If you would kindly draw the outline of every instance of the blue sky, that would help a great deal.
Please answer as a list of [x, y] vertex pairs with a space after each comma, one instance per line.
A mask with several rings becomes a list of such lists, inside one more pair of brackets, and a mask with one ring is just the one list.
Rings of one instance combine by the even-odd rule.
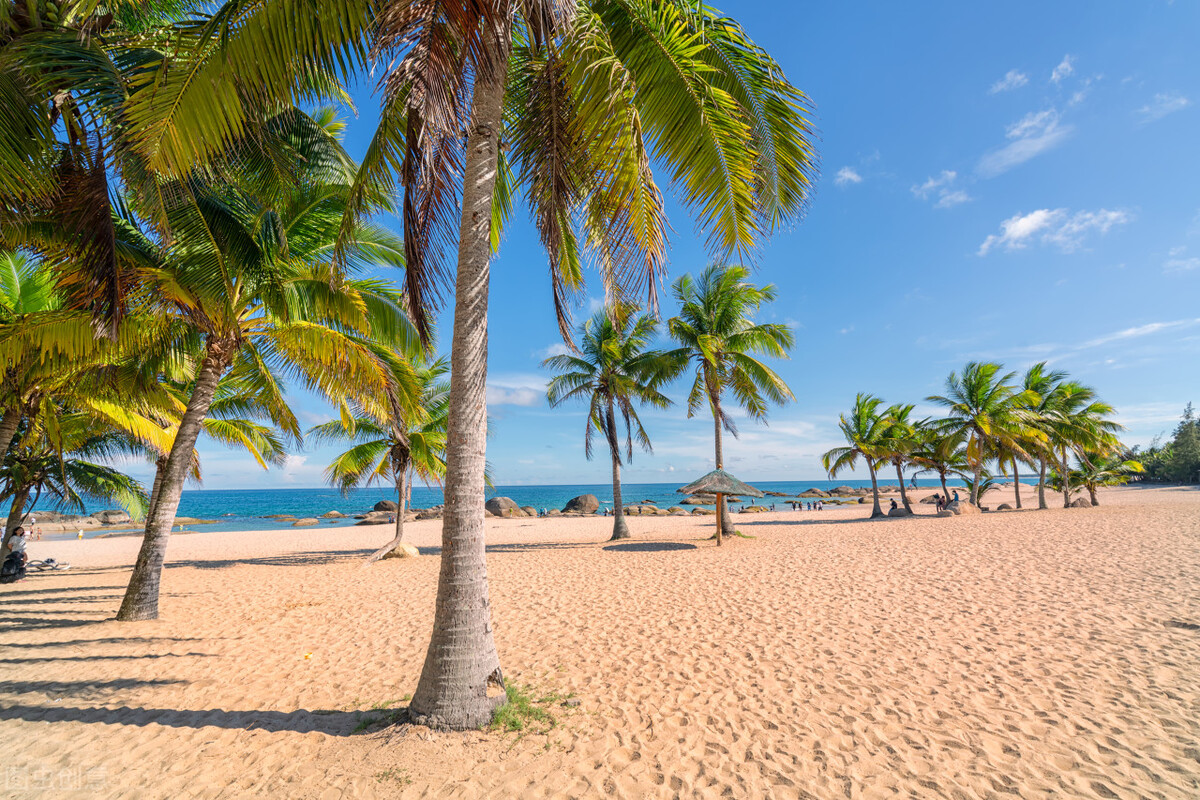
[[[1200, 4], [1190, 2], [932, 3], [806, 3], [725, 0], [714, 5], [743, 24], [815, 103], [823, 171], [807, 219], [776, 237], [759, 253], [755, 281], [777, 285], [780, 299], [759, 318], [795, 325], [797, 343], [792, 360], [776, 363], [798, 400], [771, 412], [768, 427], [741, 420], [741, 439], [726, 441], [726, 467], [747, 480], [822, 479], [819, 454], [838, 443], [837, 418], [863, 390], [893, 401], [917, 402], [940, 389], [946, 374], [971, 359], [1001, 360], [1016, 371], [1044, 358], [1094, 387], [1119, 410], [1128, 443], [1143, 443], [1172, 428], [1186, 402], [1200, 399], [1197, 358], [1200, 353], [1200, 77]], [[584, 407], [547, 408], [540, 362], [558, 342], [544, 255], [524, 216], [510, 227], [492, 273], [489, 397], [495, 432], [487, 450], [498, 484], [602, 483], [610, 477], [604, 452], [590, 463], [583, 456]], [[642, 415], [656, 448], [653, 455], [638, 453], [624, 474], [630, 482], [683, 482], [712, 467], [712, 418], [689, 419], [681, 406]], [[208, 445], [201, 448], [208, 489], [318, 486], [331, 451], [313, 449], [293, 455], [285, 469], [263, 474], [249, 459]], [[688, 215], [672, 204], [669, 276], [702, 270], [708, 259]], [[361, 153], [374, 126], [379, 101], [363, 89], [348, 131], [351, 152]], [[330, 410], [299, 391], [293, 396], [307, 425], [326, 420]], [[579, 320], [599, 301], [599, 284], [593, 279], [592, 295], [580, 301]], [[448, 344], [449, 315], [440, 323]], [[671, 394], [682, 400], [683, 382]]]

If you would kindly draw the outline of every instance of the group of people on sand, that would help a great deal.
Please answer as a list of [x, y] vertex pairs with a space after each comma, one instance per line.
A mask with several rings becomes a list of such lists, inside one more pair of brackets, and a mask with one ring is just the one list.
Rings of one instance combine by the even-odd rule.
[[[824, 505], [822, 500], [808, 502], [802, 501], [788, 501], [794, 511], [802, 511], [806, 510], [811, 511], [818, 511], [823, 510]], [[772, 504], [772, 510], [775, 508]]]

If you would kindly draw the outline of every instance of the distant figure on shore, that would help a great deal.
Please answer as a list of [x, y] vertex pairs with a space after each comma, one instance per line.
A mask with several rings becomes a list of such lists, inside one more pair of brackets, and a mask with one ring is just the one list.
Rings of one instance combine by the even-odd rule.
[[959, 495], [957, 490], [953, 490], [953, 497], [952, 502], [959, 502]]

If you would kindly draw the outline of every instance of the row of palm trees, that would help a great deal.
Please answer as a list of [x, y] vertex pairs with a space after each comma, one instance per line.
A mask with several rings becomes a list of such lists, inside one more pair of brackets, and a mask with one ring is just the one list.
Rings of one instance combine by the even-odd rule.
[[979, 506], [980, 497], [994, 485], [999, 474], [1012, 478], [1015, 508], [1021, 508], [1020, 471], [1023, 464], [1038, 474], [1038, 509], [1047, 509], [1046, 487], [1057, 488], [1062, 494], [1064, 507], [1070, 507], [1073, 488], [1086, 488], [1092, 504], [1098, 506], [1097, 486], [1122, 484], [1143, 467], [1129, 456], [1116, 435], [1122, 427], [1112, 419], [1114, 408], [1098, 399], [1095, 391], [1043, 362], [1033, 365], [1018, 379], [1017, 372], [1005, 372], [1001, 363], [969, 362], [961, 372], [951, 372], [945, 383], [944, 394], [927, 397], [926, 401], [945, 408], [946, 417], [915, 420], [912, 416], [915, 405], [884, 405], [883, 399], [859, 393], [849, 414], [840, 416], [839, 426], [848, 444], [826, 451], [822, 462], [831, 478], [863, 461], [871, 477], [874, 501], [872, 517], [884, 516], [879, 499], [877, 470], [890, 464], [897, 472], [904, 512], [913, 513], [905, 488], [904, 468], [915, 469], [915, 474], [936, 474], [946, 498], [950, 496], [947, 479], [962, 479], [968, 488], [970, 504]]
[[[2, 0], [0, 9], [0, 251], [31, 253], [52, 277], [61, 308], [40, 320], [18, 317], [0, 331], [6, 370], [0, 428], [3, 457], [33, 429], [57, 438], [51, 407], [70, 412], [107, 401], [128, 416], [117, 429], [147, 441], [158, 427], [156, 487], [147, 498], [147, 531], [119, 617], [128, 620], [157, 617], [160, 569], [183, 481], [195, 468], [195, 445], [222, 399], [246, 387], [261, 418], [294, 439], [298, 430], [279, 402], [289, 379], [317, 390], [344, 409], [345, 428], [369, 436], [365, 416], [386, 432], [389, 474], [406, 474], [407, 432], [422, 424], [398, 402], [397, 379], [434, 360], [411, 357], [413, 343], [432, 353], [434, 318], [444, 296], [453, 295], [449, 385], [446, 391], [444, 553], [431, 642], [410, 710], [456, 729], [483, 725], [502, 698], [503, 675], [493, 640], [483, 543], [489, 266], [518, 198], [526, 204], [548, 255], [553, 302], [565, 338], [571, 335], [569, 308], [583, 290], [584, 259], [597, 263], [612, 306], [642, 294], [650, 304], [664, 271], [667, 226], [662, 173], [717, 259], [748, 257], [771, 232], [800, 218], [811, 192], [817, 161], [808, 100], [733, 19], [689, 0], [379, 0], [233, 0], [179, 5], [79, 0]], [[335, 146], [340, 122], [311, 106], [348, 98], [344, 87], [376, 67], [382, 98], [380, 124], [359, 167]], [[372, 213], [394, 208], [402, 218], [403, 241], [369, 225]], [[403, 291], [367, 276], [369, 267], [404, 263]], [[157, 389], [138, 401], [124, 379]], [[101, 375], [108, 389], [84, 390]]]
[[[579, 328], [580, 346], [578, 354], [562, 354], [547, 358], [543, 365], [556, 372], [548, 384], [547, 397], [552, 407], [573, 399], [588, 402], [585, 433], [585, 455], [591, 459], [593, 434], [599, 433], [608, 445], [612, 466], [614, 514], [613, 540], [630, 537], [624, 514], [620, 480], [621, 459], [632, 460], [634, 439], [648, 453], [652, 443], [636, 411], [639, 404], [663, 410], [673, 404], [662, 389], [690, 368], [694, 371], [686, 402], [688, 419], [706, 405], [713, 419], [716, 469], [723, 469], [722, 430], [737, 437], [737, 428], [725, 407], [730, 398], [754, 421], [764, 420], [770, 403], [781, 404], [795, 398], [782, 378], [755, 356], [785, 357], [794, 345], [793, 331], [785, 324], [753, 322], [758, 310], [777, 296], [773, 285], [758, 287], [748, 281], [749, 271], [741, 266], [711, 265], [696, 280], [688, 273], [674, 283], [673, 292], [680, 312], [667, 321], [667, 332], [678, 346], [670, 349], [649, 349], [659, 326], [651, 317], [626, 304], [599, 311]], [[716, 541], [732, 528], [723, 496], [718, 496]], [[623, 423], [624, 449], [619, 434]]]

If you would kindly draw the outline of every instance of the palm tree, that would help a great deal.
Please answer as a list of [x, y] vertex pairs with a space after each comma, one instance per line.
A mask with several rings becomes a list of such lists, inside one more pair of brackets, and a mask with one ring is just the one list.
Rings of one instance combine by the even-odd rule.
[[1132, 475], [1144, 473], [1145, 469], [1141, 462], [1121, 453], [1094, 453], [1081, 460], [1078, 470], [1072, 473], [1073, 480], [1087, 489], [1093, 506], [1099, 506], [1097, 491], [1098, 486], [1117, 486], [1127, 484]]
[[970, 362], [964, 368], [960, 376], [952, 371], [945, 384], [946, 396], [932, 395], [926, 400], [945, 406], [949, 411], [949, 418], [940, 422], [943, 434], [963, 433], [968, 437], [966, 455], [975, 470], [970, 502], [978, 507], [978, 489], [988, 454], [1000, 448], [1019, 448], [1015, 425], [1022, 416], [1022, 407], [1030, 402], [1031, 396], [1023, 391], [1017, 392], [1011, 382], [1016, 373], [1000, 374], [1001, 364]]
[[[282, 372], [329, 396], [386, 396], [390, 373], [374, 349], [376, 343], [411, 348], [414, 335], [401, 309], [403, 300], [384, 281], [347, 277], [332, 268], [334, 245], [354, 171], [334, 135], [340, 128], [327, 116], [313, 120], [286, 110], [273, 130], [279, 155], [291, 157], [291, 174], [277, 174], [275, 164], [249, 160], [241, 180], [208, 184], [192, 179], [172, 191], [185, 200], [171, 211], [173, 241], [160, 244], [125, 227], [126, 248], [141, 250], [151, 298], [162, 314], [183, 320], [203, 337], [203, 357], [196, 369], [192, 389], [168, 458], [118, 620], [156, 619], [161, 569], [169, 536], [196, 442], [222, 377], [238, 366], [263, 385], [277, 385]], [[396, 265], [400, 260], [400, 243], [385, 230], [362, 226], [343, 263], [350, 274], [368, 264]]]
[[[783, 359], [794, 344], [794, 335], [787, 325], [769, 323], [755, 324], [752, 320], [762, 304], [775, 300], [775, 286], [769, 285], [759, 288], [748, 282], [749, 271], [745, 267], [713, 264], [696, 281], [687, 273], [673, 284], [673, 294], [680, 305], [679, 314], [668, 321], [670, 336], [682, 346], [670, 357], [695, 363], [695, 375], [688, 397], [688, 418], [692, 416], [706, 403], [713, 417], [715, 442], [715, 467], [723, 469], [722, 428], [737, 437], [737, 429], [732, 419], [722, 408], [722, 397], [728, 390], [751, 419], [765, 421], [768, 402], [781, 404], [795, 397], [783, 379], [752, 355], [757, 353]], [[718, 496], [718, 538], [732, 531], [723, 496]]]
[[964, 444], [966, 436], [960, 432], [944, 435], [940, 432], [938, 424], [927, 419], [917, 423], [918, 446], [911, 455], [912, 462], [922, 468], [916, 474], [931, 472], [938, 475], [943, 492], [943, 496], [948, 503], [951, 496], [946, 481], [949, 475], [962, 478], [970, 468], [965, 452]]
[[1090, 460], [1090, 454], [1105, 456], [1116, 452], [1121, 448], [1115, 433], [1123, 428], [1109, 418], [1115, 412], [1111, 405], [1097, 399], [1094, 389], [1075, 382], [1068, 382], [1060, 386], [1046, 424], [1050, 432], [1050, 437], [1057, 452], [1057, 463], [1055, 467], [1058, 473], [1063, 497], [1064, 508], [1070, 508], [1072, 477], [1068, 454], [1073, 453], [1084, 463]]
[[903, 467], [920, 444], [916, 423], [909, 418], [915, 406], [897, 404], [889, 407], [884, 413], [884, 427], [880, 444], [885, 458], [891, 461], [896, 470], [904, 510], [909, 514], [913, 513], [906, 491]]
[[85, 509], [84, 497], [115, 502], [137, 519], [144, 511], [147, 501], [146, 493], [137, 481], [113, 468], [90, 459], [110, 460], [115, 457], [144, 453], [146, 445], [127, 433], [110, 427], [89, 413], [59, 407], [53, 419], [36, 419], [7, 455], [0, 467], [0, 476], [5, 482], [0, 501], [11, 500], [4, 543], [0, 548], [6, 547], [11, 533], [23, 520], [28, 509], [35, 508], [44, 491], [54, 498], [57, 505], [81, 512]]
[[398, 492], [394, 539], [370, 556], [366, 563], [373, 563], [397, 548], [403, 539], [406, 509], [414, 476], [428, 483], [440, 483], [445, 473], [446, 432], [448, 421], [448, 384], [443, 380], [449, 368], [444, 358], [425, 365], [418, 359], [414, 364], [398, 361], [393, 365], [396, 376], [393, 386], [399, 388], [386, 416], [378, 418], [359, 407], [355, 413], [345, 413], [341, 418], [314, 427], [307, 433], [317, 442], [349, 442], [353, 445], [334, 459], [325, 471], [327, 481], [347, 494], [351, 489], [389, 480]]
[[[1049, 433], [1052, 412], [1059, 399], [1060, 388], [1067, 377], [1066, 371], [1048, 371], [1046, 362], [1039, 362], [1028, 369], [1023, 378], [1022, 387], [1030, 396], [1030, 425], [1041, 433], [1040, 441], [1034, 443], [1030, 452], [1037, 458], [1039, 470], [1038, 495], [1039, 509], [1044, 510], [1048, 508], [1045, 496], [1046, 475], [1048, 462], [1054, 457], [1053, 449]], [[1018, 488], [1018, 507], [1020, 501]]]
[[542, 365], [558, 372], [547, 385], [547, 399], [554, 408], [571, 399], [586, 399], [589, 405], [585, 434], [585, 455], [591, 459], [593, 433], [598, 431], [608, 444], [612, 465], [614, 524], [611, 540], [631, 538], [624, 515], [620, 481], [621, 453], [618, 412], [624, 424], [626, 459], [632, 460], [635, 434], [640, 448], [652, 453], [652, 445], [634, 406], [639, 403], [662, 409], [669, 407], [672, 402], [659, 391], [662, 385], [679, 374], [687, 362], [660, 350], [647, 350], [649, 343], [657, 331], [657, 324], [648, 316], [627, 305], [619, 305], [609, 310], [601, 310], [580, 327], [580, 355], [561, 354], [546, 359]]
[[885, 516], [881, 508], [876, 473], [877, 464], [886, 457], [886, 450], [883, 444], [887, 421], [879, 411], [882, 399], [866, 394], [859, 393], [849, 416], [840, 415], [839, 426], [849, 445], [833, 448], [822, 455], [822, 465], [832, 479], [845, 468], [854, 469], [860, 456], [865, 462], [871, 478], [873, 495], [872, 519]]

